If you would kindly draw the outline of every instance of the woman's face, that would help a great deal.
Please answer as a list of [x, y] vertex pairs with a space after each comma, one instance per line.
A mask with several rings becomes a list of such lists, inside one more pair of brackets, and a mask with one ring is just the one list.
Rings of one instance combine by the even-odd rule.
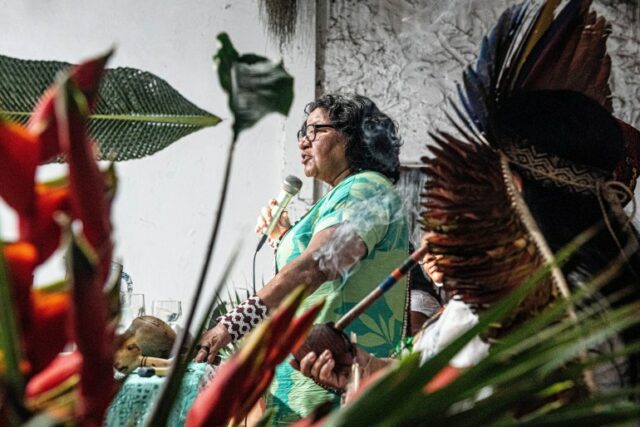
[[[301, 161], [303, 165], [305, 176], [312, 177], [327, 183], [333, 186], [337, 183], [337, 179], [343, 177], [343, 172], [347, 172], [348, 164], [346, 157], [346, 146], [344, 142], [344, 138], [339, 132], [332, 128], [328, 127], [323, 127], [315, 129], [315, 139], [310, 143], [305, 136], [299, 137], [298, 144], [301, 154]], [[317, 108], [308, 115], [305, 125], [331, 125], [332, 123], [327, 112], [323, 109]]]
[[[434, 255], [430, 253], [426, 253], [420, 263], [424, 271], [428, 276], [436, 285], [441, 286], [443, 282], [444, 276], [442, 272], [438, 268], [436, 264], [438, 260], [443, 257], [440, 255]], [[428, 242], [429, 234], [425, 233], [421, 240], [421, 245], [426, 245]]]
[[435, 285], [440, 286], [442, 285], [444, 277], [443, 273], [439, 270], [436, 263], [442, 257], [439, 255], [426, 254], [423, 260], [422, 266], [424, 271], [434, 283]]

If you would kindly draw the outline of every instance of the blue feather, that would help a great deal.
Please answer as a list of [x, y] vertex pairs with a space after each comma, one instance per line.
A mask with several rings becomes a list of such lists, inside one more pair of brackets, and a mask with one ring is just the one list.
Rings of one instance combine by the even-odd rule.
[[514, 7], [511, 7], [502, 13], [497, 23], [490, 32], [488, 36], [484, 39], [478, 59], [476, 63], [476, 71], [482, 81], [485, 88], [488, 91], [494, 87], [497, 80], [497, 75], [496, 70], [500, 70], [506, 53], [504, 47], [509, 42], [509, 34], [512, 30], [514, 17]]
[[452, 125], [463, 137], [466, 141], [471, 143], [480, 144], [481, 142], [477, 137], [463, 128], [458, 121], [453, 118], [449, 112], [445, 110], [444, 114]]
[[514, 66], [520, 62], [520, 56], [540, 13], [541, 8], [531, 8], [532, 1], [526, 1], [514, 7], [514, 15], [509, 31], [508, 38], [505, 42], [504, 55], [501, 65], [496, 90], [502, 93], [509, 93], [513, 86], [512, 81], [515, 70]]
[[479, 119], [469, 99], [466, 91], [462, 89], [461, 85], [457, 82], [456, 87], [461, 103], [465, 113], [464, 119], [468, 123], [472, 124], [466, 127], [469, 127], [477, 130], [481, 129], [478, 127]]
[[488, 89], [491, 85], [491, 79], [493, 75], [495, 60], [495, 43], [492, 37], [496, 34], [493, 30], [490, 34], [489, 38], [484, 37], [482, 41], [480, 53], [477, 60], [475, 69], [478, 76], [484, 87]]
[[464, 98], [462, 90], [458, 83], [457, 88], [464, 111], [461, 110], [457, 103], [450, 99], [450, 104], [459, 120], [462, 124], [468, 131], [474, 135], [475, 139], [484, 140], [479, 130], [470, 119], [470, 110], [466, 102], [466, 98]]
[[473, 113], [471, 117], [480, 131], [486, 133], [488, 126], [489, 115], [493, 104], [492, 100], [490, 99], [491, 93], [487, 93], [475, 71], [469, 67], [463, 74], [463, 81], [465, 92], [469, 107]]

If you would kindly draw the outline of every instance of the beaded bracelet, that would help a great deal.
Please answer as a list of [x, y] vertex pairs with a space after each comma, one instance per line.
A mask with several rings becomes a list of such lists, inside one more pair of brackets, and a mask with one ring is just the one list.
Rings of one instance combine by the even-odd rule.
[[268, 308], [259, 297], [255, 295], [237, 306], [225, 315], [219, 317], [216, 321], [224, 325], [230, 335], [233, 343], [239, 340], [262, 321], [267, 316]]

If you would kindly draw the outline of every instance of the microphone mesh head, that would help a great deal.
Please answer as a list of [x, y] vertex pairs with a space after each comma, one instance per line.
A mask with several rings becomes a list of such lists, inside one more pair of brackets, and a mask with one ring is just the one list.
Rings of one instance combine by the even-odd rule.
[[282, 187], [284, 191], [292, 195], [297, 194], [301, 188], [302, 182], [300, 179], [293, 175], [288, 175], [285, 179]]

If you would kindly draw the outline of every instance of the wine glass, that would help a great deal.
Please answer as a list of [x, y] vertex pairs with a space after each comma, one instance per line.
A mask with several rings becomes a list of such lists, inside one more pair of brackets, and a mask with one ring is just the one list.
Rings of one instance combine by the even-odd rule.
[[116, 261], [112, 261], [109, 274], [106, 283], [107, 285], [112, 283], [112, 282], [117, 280], [117, 286], [122, 298], [123, 293], [121, 285], [122, 281], [122, 276], [123, 268], [122, 264]]
[[145, 298], [144, 294], [138, 293], [122, 293], [121, 296], [121, 312], [120, 329], [126, 330], [134, 319], [141, 316], [144, 316], [146, 312], [145, 303]]
[[181, 302], [177, 300], [154, 300], [152, 303], [152, 315], [162, 320], [175, 330], [177, 329], [177, 320], [181, 317], [182, 311]]

